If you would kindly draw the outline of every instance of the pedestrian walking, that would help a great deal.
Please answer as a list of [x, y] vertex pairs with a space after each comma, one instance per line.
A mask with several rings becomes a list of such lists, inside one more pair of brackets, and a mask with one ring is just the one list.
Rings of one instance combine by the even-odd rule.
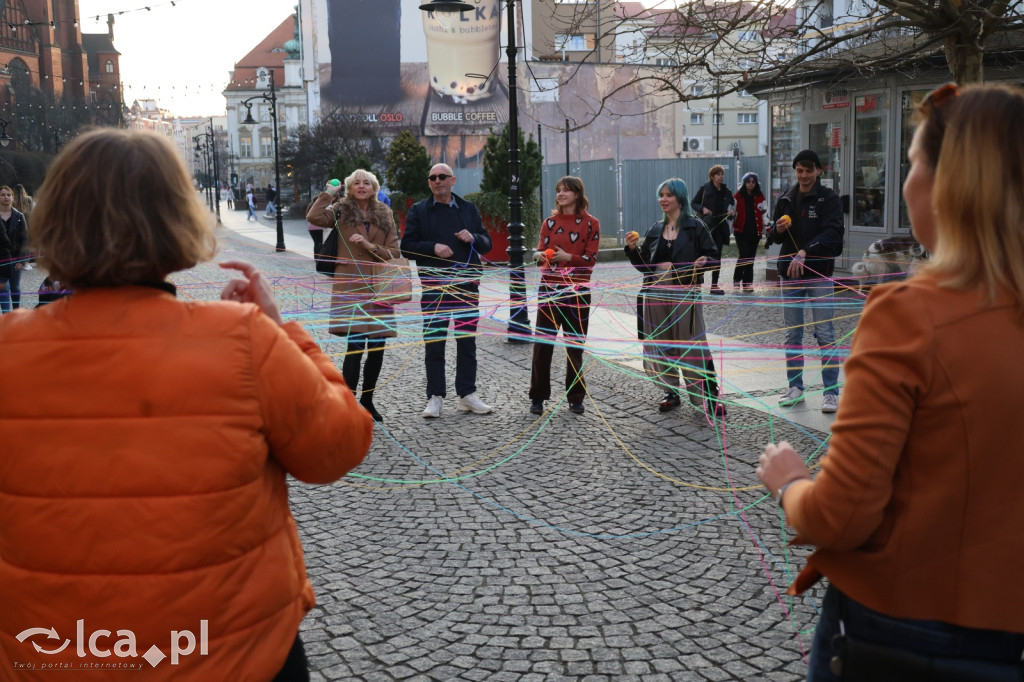
[[786, 442], [764, 448], [757, 474], [782, 507], [798, 543], [816, 546], [788, 593], [796, 597], [825, 576], [829, 580], [815, 628], [807, 679], [812, 682], [846, 680], [1019, 680], [1024, 637], [1024, 597], [1019, 568], [1024, 551], [1020, 520], [1024, 514], [1024, 464], [1015, 450], [1024, 438], [1018, 406], [1024, 369], [1019, 353], [1024, 344], [1024, 185], [1017, 180], [1024, 165], [1024, 91], [1017, 87], [975, 86], [961, 89], [950, 83], [929, 94], [918, 107], [903, 193], [914, 236], [932, 256], [910, 280], [876, 286], [865, 304], [846, 369], [846, 387], [826, 452], [813, 479], [803, 458]]
[[563, 330], [566, 352], [565, 390], [570, 412], [584, 414], [583, 399], [587, 393], [581, 370], [589, 322], [591, 297], [589, 284], [600, 246], [600, 222], [588, 212], [589, 204], [582, 179], [566, 175], [556, 183], [555, 210], [542, 222], [536, 254], [541, 274], [529, 393], [532, 414], [543, 414], [545, 401], [551, 398], [550, 374], [553, 352], [559, 329]]
[[427, 179], [432, 196], [413, 205], [408, 212], [401, 250], [407, 258], [415, 260], [422, 287], [421, 304], [424, 334], [427, 403], [421, 415], [426, 418], [439, 418], [447, 390], [445, 371], [445, 346], [449, 325], [453, 324], [457, 349], [455, 387], [459, 400], [456, 409], [480, 414], [489, 414], [493, 410], [477, 396], [476, 334], [479, 317], [479, 282], [482, 274], [480, 257], [490, 251], [492, 243], [475, 204], [452, 192], [456, 178], [450, 166], [442, 163], [432, 166]]
[[[360, 403], [378, 423], [384, 420], [374, 405], [375, 391], [383, 363], [386, 339], [397, 335], [394, 322], [394, 306], [380, 299], [375, 289], [380, 264], [400, 255], [398, 234], [390, 208], [376, 200], [379, 181], [371, 172], [359, 168], [338, 185], [327, 184], [326, 191], [320, 193], [305, 216], [310, 225], [338, 230], [338, 251], [330, 256], [337, 258], [333, 280], [329, 333], [347, 339], [347, 347], [342, 369], [346, 384], [356, 393], [363, 353], [366, 352]], [[344, 197], [337, 197], [344, 185]]]
[[[17, 310], [0, 323], [0, 375], [9, 386], [32, 385], [32, 400], [15, 390], [0, 392], [5, 442], [0, 490], [0, 661], [33, 661], [64, 670], [111, 666], [111, 651], [139, 653], [152, 662], [174, 657], [148, 675], [159, 680], [251, 680], [304, 679], [308, 676], [299, 625], [315, 601], [288, 498], [287, 475], [308, 483], [332, 483], [361, 462], [372, 443], [373, 421], [358, 405], [331, 361], [297, 321], [284, 322], [268, 282], [251, 264], [229, 260], [220, 266], [242, 274], [225, 285], [219, 302], [178, 298], [168, 276], [214, 257], [217, 239], [175, 147], [157, 134], [103, 128], [81, 134], [53, 160], [39, 194], [32, 235], [48, 274], [74, 289], [74, 294], [35, 310]], [[38, 648], [13, 636], [39, 622], [66, 637], [79, 631], [79, 646]], [[85, 650], [82, 627], [92, 635]]]
[[246, 194], [247, 210], [248, 210], [247, 219], [247, 223], [250, 219], [258, 221], [258, 217], [256, 214], [256, 207], [253, 189], [249, 187]]
[[0, 188], [0, 225], [5, 233], [9, 243], [10, 255], [6, 263], [10, 264], [8, 281], [6, 289], [0, 292], [0, 311], [6, 312], [20, 307], [21, 299], [21, 275], [29, 259], [29, 239], [27, 222], [24, 215], [14, 207], [14, 189], [3, 184]]
[[834, 284], [832, 277], [836, 258], [842, 253], [844, 226], [840, 197], [831, 189], [823, 186], [820, 180], [822, 165], [816, 152], [807, 148], [796, 155], [793, 162], [797, 181], [777, 202], [774, 213], [775, 221], [768, 231], [767, 244], [778, 243], [782, 245], [777, 263], [783, 307], [788, 388], [780, 400], [781, 406], [793, 406], [804, 399], [803, 365], [804, 309], [809, 306], [812, 314], [814, 334], [821, 352], [822, 377], [824, 388], [821, 411], [825, 413], [835, 413], [838, 407], [839, 360], [836, 352], [833, 319]]
[[266, 197], [266, 202], [265, 217], [272, 217], [276, 216], [277, 209], [276, 208], [275, 201], [277, 197], [277, 192], [272, 184], [269, 184], [265, 193]]
[[738, 290], [753, 291], [754, 266], [754, 258], [764, 230], [764, 215], [767, 209], [766, 201], [760, 186], [758, 176], [754, 173], [747, 173], [742, 179], [740, 189], [734, 194], [735, 206], [735, 215], [733, 223], [733, 230], [739, 254], [733, 277], [734, 287]]
[[711, 273], [712, 282], [709, 293], [722, 296], [724, 292], [719, 286], [721, 260], [723, 247], [729, 242], [729, 221], [734, 201], [732, 193], [724, 182], [724, 168], [720, 165], [713, 165], [708, 172], [709, 181], [699, 189], [693, 198], [691, 205], [697, 216], [708, 227], [719, 254], [710, 260], [708, 269]]
[[[649, 229], [641, 245], [636, 232], [627, 234], [625, 252], [630, 262], [645, 276], [641, 290], [643, 327], [644, 367], [647, 374], [667, 392], [658, 409], [665, 413], [681, 405], [680, 392], [685, 390], [692, 404], [701, 405], [706, 397], [710, 413], [720, 417], [725, 416], [726, 410], [720, 399], [716, 372], [706, 341], [703, 313], [700, 303], [700, 280], [704, 267], [716, 257], [716, 246], [704, 224], [691, 213], [687, 187], [680, 178], [670, 178], [658, 187], [658, 200], [665, 217]], [[686, 387], [680, 383], [680, 372]]]

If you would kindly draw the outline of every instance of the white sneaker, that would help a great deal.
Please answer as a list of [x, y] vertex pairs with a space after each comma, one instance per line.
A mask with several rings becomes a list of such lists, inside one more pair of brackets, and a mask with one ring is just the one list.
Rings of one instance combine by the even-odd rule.
[[468, 411], [477, 414], [487, 414], [492, 412], [492, 408], [484, 403], [477, 397], [476, 392], [460, 398], [457, 407], [458, 411], [464, 412]]
[[823, 401], [821, 409], [822, 413], [833, 413], [837, 412], [838, 408], [839, 399], [837, 395], [827, 394], [823, 396]]
[[804, 400], [803, 390], [795, 387], [790, 387], [784, 396], [780, 399], [779, 404], [780, 406], [787, 407], [792, 406]]
[[422, 413], [423, 418], [438, 418], [441, 412], [443, 401], [443, 397], [434, 395], [430, 397]]

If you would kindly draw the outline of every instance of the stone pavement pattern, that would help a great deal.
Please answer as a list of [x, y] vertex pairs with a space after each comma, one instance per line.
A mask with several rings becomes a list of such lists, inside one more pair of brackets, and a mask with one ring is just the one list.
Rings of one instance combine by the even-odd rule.
[[[478, 344], [479, 395], [495, 409], [487, 416], [457, 413], [451, 386], [440, 420], [421, 419], [425, 381], [415, 302], [401, 308], [410, 316], [398, 339], [390, 339], [376, 404], [385, 418], [365, 463], [343, 481], [326, 487], [291, 482], [291, 498], [318, 604], [301, 625], [314, 680], [802, 680], [820, 588], [806, 600], [778, 599], [806, 552], [787, 551], [778, 508], [757, 486], [754, 464], [765, 441], [788, 439], [807, 455], [827, 436], [750, 409], [731, 407], [724, 430], [713, 428], [701, 413], [687, 407], [666, 415], [657, 412], [658, 389], [611, 363], [592, 361], [586, 366], [590, 395], [585, 416], [571, 415], [563, 402], [539, 419], [527, 413], [531, 346], [504, 343], [501, 324], [484, 320]], [[323, 278], [313, 278], [311, 260], [295, 253], [274, 254], [273, 249], [223, 229], [220, 260], [244, 256], [274, 281], [284, 313], [301, 319], [339, 363], [345, 346], [325, 334], [323, 309], [328, 301]], [[172, 276], [183, 298], [214, 299], [227, 275], [212, 264]], [[781, 314], [751, 307], [748, 328], [775, 329]], [[42, 276], [38, 269], [26, 274], [23, 289], [33, 292]], [[556, 351], [553, 378], [564, 372], [564, 355]], [[454, 376], [454, 343], [449, 339], [449, 378]], [[724, 303], [709, 309], [709, 316], [730, 314]]]

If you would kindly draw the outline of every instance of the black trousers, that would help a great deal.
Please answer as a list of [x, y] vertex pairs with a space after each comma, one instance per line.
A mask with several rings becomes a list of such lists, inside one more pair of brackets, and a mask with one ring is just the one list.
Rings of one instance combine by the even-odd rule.
[[716, 259], [708, 262], [706, 270], [711, 273], [712, 281], [712, 285], [717, 285], [719, 281], [722, 253], [724, 245], [728, 244], [730, 234], [728, 224], [724, 216], [710, 216], [707, 221], [713, 240], [716, 245], [718, 253]]
[[754, 270], [753, 260], [755, 256], [760, 239], [755, 230], [749, 234], [747, 232], [739, 233], [735, 235], [737, 245], [739, 252], [739, 258], [735, 269], [733, 278], [734, 284], [742, 282], [748, 284], [753, 284]]
[[583, 351], [589, 324], [590, 304], [591, 298], [589, 290], [558, 289], [543, 285], [540, 287], [537, 319], [534, 337], [533, 356], [529, 394], [530, 400], [547, 400], [551, 398], [551, 367], [554, 349], [559, 329], [563, 332], [567, 359], [565, 383], [569, 403], [581, 403], [586, 394], [585, 384], [580, 372], [583, 360]]
[[306, 682], [310, 679], [308, 669], [308, 664], [305, 653], [303, 643], [299, 634], [296, 635], [293, 645], [283, 666], [276, 676], [273, 678], [273, 682]]

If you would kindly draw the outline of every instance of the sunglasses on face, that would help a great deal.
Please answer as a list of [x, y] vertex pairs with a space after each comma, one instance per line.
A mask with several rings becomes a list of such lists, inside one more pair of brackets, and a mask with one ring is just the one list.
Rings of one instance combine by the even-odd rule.
[[438, 181], [444, 181], [453, 176], [448, 174], [443, 174], [429, 175], [427, 179], [431, 182]]

